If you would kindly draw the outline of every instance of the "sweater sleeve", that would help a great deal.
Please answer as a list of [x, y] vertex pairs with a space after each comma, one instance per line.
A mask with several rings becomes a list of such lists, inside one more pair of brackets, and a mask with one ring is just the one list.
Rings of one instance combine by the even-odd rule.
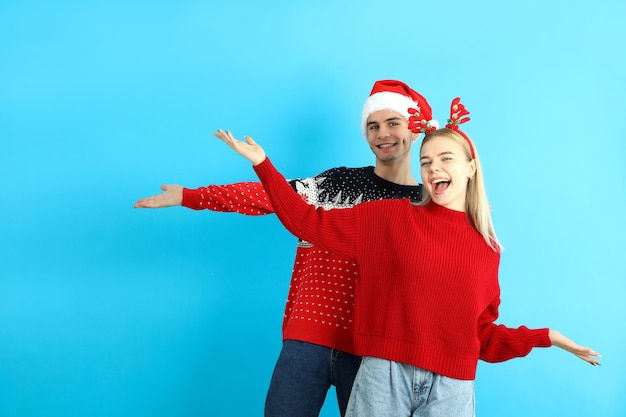
[[549, 337], [549, 329], [545, 328], [537, 329], [530, 329], [525, 326], [514, 328], [510, 328], [493, 322], [498, 318], [498, 309], [500, 302], [500, 298], [496, 297], [479, 318], [479, 324], [478, 332], [481, 344], [480, 355], [481, 360], [492, 363], [501, 362], [518, 357], [526, 356], [535, 347], [550, 347], [551, 343]]
[[293, 234], [299, 238], [312, 243], [340, 255], [354, 258], [358, 252], [360, 243], [360, 221], [363, 204], [358, 205], [350, 208], [326, 210], [309, 204], [303, 200], [276, 169], [267, 157], [263, 162], [253, 167], [268, 194], [270, 202], [282, 224]]
[[224, 185], [211, 185], [194, 189], [183, 188], [183, 195], [182, 206], [195, 210], [207, 210], [223, 212], [234, 212], [251, 216], [272, 214], [273, 210], [266, 193], [261, 183], [257, 182], [241, 182], [237, 183]]

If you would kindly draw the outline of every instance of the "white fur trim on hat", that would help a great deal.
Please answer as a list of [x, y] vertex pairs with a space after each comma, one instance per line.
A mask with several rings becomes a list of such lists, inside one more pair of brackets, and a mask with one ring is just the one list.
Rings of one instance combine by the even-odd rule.
[[421, 110], [417, 103], [408, 97], [404, 95], [392, 92], [382, 91], [371, 95], [366, 101], [363, 107], [362, 114], [362, 129], [366, 138], [367, 136], [367, 119], [374, 112], [382, 110], [390, 110], [398, 113], [408, 120], [409, 117], [408, 108], [415, 108]]

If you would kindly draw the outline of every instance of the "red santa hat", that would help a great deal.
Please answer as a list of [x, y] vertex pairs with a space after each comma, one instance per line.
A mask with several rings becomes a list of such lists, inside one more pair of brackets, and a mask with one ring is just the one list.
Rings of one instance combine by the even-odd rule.
[[362, 112], [362, 131], [367, 138], [367, 119], [374, 112], [382, 110], [390, 110], [398, 113], [408, 120], [411, 115], [408, 110], [411, 108], [419, 110], [423, 118], [434, 126], [438, 126], [438, 122], [432, 119], [432, 110], [426, 99], [403, 82], [395, 80], [380, 80], [375, 82], [369, 97], [364, 104]]

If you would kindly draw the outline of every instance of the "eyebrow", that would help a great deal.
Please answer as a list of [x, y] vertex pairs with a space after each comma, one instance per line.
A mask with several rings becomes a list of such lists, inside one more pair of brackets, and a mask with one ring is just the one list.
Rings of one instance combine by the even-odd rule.
[[[394, 121], [401, 120], [402, 120], [401, 117], [394, 116], [394, 117], [389, 118], [384, 120], [384, 122]], [[375, 121], [371, 121], [367, 123], [368, 126], [372, 124], [376, 124], [379, 122]]]
[[[450, 151], [445, 151], [440, 153], [436, 156], [450, 155], [454, 155], [454, 153]], [[424, 156], [420, 158], [420, 160], [425, 159], [430, 159], [430, 157], [426, 156]]]

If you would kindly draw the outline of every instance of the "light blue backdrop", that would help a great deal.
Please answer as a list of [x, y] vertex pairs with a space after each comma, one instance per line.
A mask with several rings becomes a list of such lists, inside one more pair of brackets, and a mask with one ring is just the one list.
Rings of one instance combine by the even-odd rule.
[[[467, 128], [481, 152], [497, 231], [506, 248], [500, 269], [503, 298], [501, 321], [510, 325], [550, 326], [603, 353], [603, 366], [594, 368], [558, 349], [534, 350], [527, 358], [496, 365], [480, 364], [476, 385], [479, 416], [626, 416], [624, 247], [626, 184], [624, 3], [618, 0], [441, 2], [413, 1], [66, 1], [4, 0], [0, 3], [0, 244], [0, 417], [221, 416], [262, 415], [264, 396], [280, 345], [280, 328], [296, 240], [271, 216], [255, 218], [182, 209], [133, 210], [136, 199], [158, 193], [161, 183], [180, 183], [190, 187], [256, 179], [251, 167], [210, 134], [219, 127], [255, 137], [287, 177], [309, 176], [336, 165], [359, 166], [374, 163], [359, 128], [361, 106], [375, 79], [403, 79], [428, 97], [439, 120], [445, 119], [450, 99], [460, 94], [473, 115]], [[338, 416], [332, 392], [322, 416]]]

